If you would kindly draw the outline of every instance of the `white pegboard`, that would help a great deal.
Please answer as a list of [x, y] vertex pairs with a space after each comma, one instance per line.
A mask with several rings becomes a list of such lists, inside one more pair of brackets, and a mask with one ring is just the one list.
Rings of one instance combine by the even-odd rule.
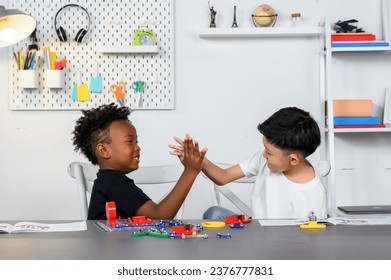
[[[121, 80], [127, 84], [127, 92], [125, 98], [125, 105], [135, 109], [149, 110], [170, 109], [174, 108], [174, 33], [173, 0], [115, 0], [102, 2], [90, 0], [70, 2], [70, 1], [14, 0], [9, 2], [8, 8], [18, 9], [35, 17], [38, 23], [37, 30], [37, 38], [40, 49], [35, 69], [38, 75], [38, 87], [34, 89], [24, 89], [19, 87], [19, 80], [18, 69], [15, 62], [11, 58], [11, 51], [26, 50], [31, 42], [28, 38], [10, 48], [10, 68], [9, 105], [11, 110], [76, 110], [92, 108], [102, 104], [117, 102], [114, 96], [110, 91], [110, 85]], [[145, 24], [154, 31], [158, 49], [157, 53], [103, 53], [99, 51], [103, 47], [125, 48], [133, 45], [133, 33], [139, 26]], [[49, 47], [51, 51], [56, 51], [58, 58], [67, 58], [67, 66], [62, 70], [64, 77], [64, 87], [60, 89], [50, 89], [46, 87], [44, 79], [46, 69], [42, 51], [44, 47]], [[99, 66], [99, 73], [103, 79], [102, 93], [90, 93], [90, 100], [81, 102], [72, 100], [72, 93], [79, 71], [81, 75], [83, 83], [88, 84], [93, 73], [92, 67], [97, 62]], [[66, 4], [76, 4], [82, 6], [89, 12], [91, 20], [90, 30], [80, 44], [73, 41], [78, 31], [82, 28], [86, 29], [88, 25], [88, 18], [82, 10], [76, 7], [68, 8], [61, 12], [58, 18], [57, 27], [61, 26], [66, 30], [68, 42], [60, 42], [54, 28], [54, 20], [56, 12]], [[130, 84], [138, 80], [146, 81], [147, 86], [142, 96], [141, 106], [136, 106], [136, 95]]]

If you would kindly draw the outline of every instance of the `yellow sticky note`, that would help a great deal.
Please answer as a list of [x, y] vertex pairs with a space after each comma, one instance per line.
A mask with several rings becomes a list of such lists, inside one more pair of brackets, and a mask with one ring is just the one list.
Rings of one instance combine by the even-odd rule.
[[84, 101], [86, 101], [90, 99], [89, 93], [89, 89], [87, 84], [81, 84], [81, 85], [76, 87], [77, 95], [77, 99], [79, 102]]

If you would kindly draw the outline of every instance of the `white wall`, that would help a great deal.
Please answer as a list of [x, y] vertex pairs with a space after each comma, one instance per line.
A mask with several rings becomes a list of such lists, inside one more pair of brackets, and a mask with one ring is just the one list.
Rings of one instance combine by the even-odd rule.
[[[130, 116], [137, 129], [142, 150], [141, 165], [153, 165], [175, 163], [177, 159], [169, 155], [167, 145], [174, 135], [182, 136], [187, 132], [191, 133], [202, 145], [209, 148], [208, 156], [212, 161], [236, 163], [243, 160], [262, 147], [261, 138], [256, 126], [279, 108], [287, 106], [297, 106], [310, 111], [318, 121], [322, 122], [319, 86], [319, 47], [317, 38], [263, 38], [241, 39], [201, 39], [198, 35], [200, 29], [209, 26], [209, 14], [207, 1], [188, 0], [175, 2], [175, 109], [170, 111], [136, 111]], [[77, 196], [74, 182], [67, 173], [67, 165], [72, 161], [86, 160], [72, 150], [71, 135], [75, 122], [80, 115], [79, 111], [63, 112], [28, 112], [12, 111], [8, 109], [8, 64], [11, 60], [7, 49], [0, 49], [0, 85], [0, 141], [2, 149], [2, 159], [0, 163], [0, 220], [78, 219]], [[279, 25], [293, 12], [300, 11], [306, 23], [315, 22], [327, 12], [334, 13], [340, 12], [341, 3], [334, 0], [303, 0], [292, 3], [281, 0], [268, 1], [279, 13]], [[260, 2], [252, 0], [246, 1], [211, 1], [217, 12], [217, 24], [222, 27], [231, 25], [233, 5], [238, 5], [237, 17], [239, 26], [251, 26], [250, 13]], [[202, 213], [211, 203], [205, 179], [199, 176], [189, 195], [186, 212], [186, 218], [200, 218]], [[371, 19], [369, 26], [381, 33], [379, 15], [366, 10]], [[389, 74], [389, 64], [380, 58], [373, 61], [367, 61], [369, 68], [376, 69], [379, 62]], [[385, 86], [388, 82], [385, 73], [379, 80]], [[377, 78], [379, 74], [368, 70], [369, 78]], [[347, 5], [345, 10], [355, 10], [357, 6]], [[315, 161], [320, 157], [319, 152], [312, 157]], [[347, 70], [346, 77], [351, 77]]]

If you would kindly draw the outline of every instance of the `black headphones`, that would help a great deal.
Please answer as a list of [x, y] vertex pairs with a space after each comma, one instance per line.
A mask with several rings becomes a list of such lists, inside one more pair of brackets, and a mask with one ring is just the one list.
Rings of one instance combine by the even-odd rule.
[[83, 28], [78, 31], [74, 40], [75, 42], [80, 43], [81, 43], [84, 37], [87, 33], [89, 31], [90, 25], [90, 16], [87, 10], [81, 6], [80, 6], [76, 4], [69, 4], [64, 6], [58, 10], [55, 16], [55, 30], [60, 41], [63, 42], [67, 42], [67, 38], [65, 30], [60, 25], [57, 29], [57, 17], [62, 10], [69, 7], [75, 7], [80, 8], [87, 14], [88, 18], [88, 25], [87, 29], [83, 29]]

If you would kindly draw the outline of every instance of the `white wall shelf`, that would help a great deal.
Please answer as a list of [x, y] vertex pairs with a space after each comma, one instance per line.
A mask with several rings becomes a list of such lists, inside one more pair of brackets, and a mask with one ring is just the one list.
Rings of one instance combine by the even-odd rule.
[[141, 53], [139, 54], [146, 53], [158, 53], [159, 51], [159, 46], [155, 45], [151, 46], [100, 46], [98, 50], [98, 52], [103, 53]]
[[260, 37], [295, 37], [316, 36], [320, 36], [322, 29], [319, 27], [268, 27], [260, 28], [253, 27], [255, 28], [206, 28], [202, 30], [199, 34], [200, 38], [227, 38]]
[[[349, 52], [362, 53], [366, 52], [388, 54], [391, 50], [391, 46], [383, 47], [361, 47], [331, 48], [331, 23], [329, 18], [325, 18], [324, 25], [325, 30], [324, 35], [324, 59], [323, 63], [324, 67], [323, 73], [324, 73], [321, 83], [324, 87], [325, 99], [330, 101], [334, 99], [333, 76], [333, 55], [342, 55]], [[331, 169], [328, 179], [329, 214], [334, 217], [337, 213], [337, 186], [336, 182], [335, 137], [336, 134], [366, 133], [391, 133], [391, 127], [379, 128], [358, 128], [334, 129], [334, 119], [329, 117], [329, 128], [325, 129], [326, 134], [327, 150], [326, 148], [327, 157], [331, 165]], [[389, 42], [390, 36], [391, 35], [389, 26], [390, 24], [390, 14], [391, 10], [389, 4], [389, 0], [381, 0], [382, 35], [384, 41]], [[333, 116], [334, 114], [333, 102], [327, 102], [326, 110], [327, 116]]]

